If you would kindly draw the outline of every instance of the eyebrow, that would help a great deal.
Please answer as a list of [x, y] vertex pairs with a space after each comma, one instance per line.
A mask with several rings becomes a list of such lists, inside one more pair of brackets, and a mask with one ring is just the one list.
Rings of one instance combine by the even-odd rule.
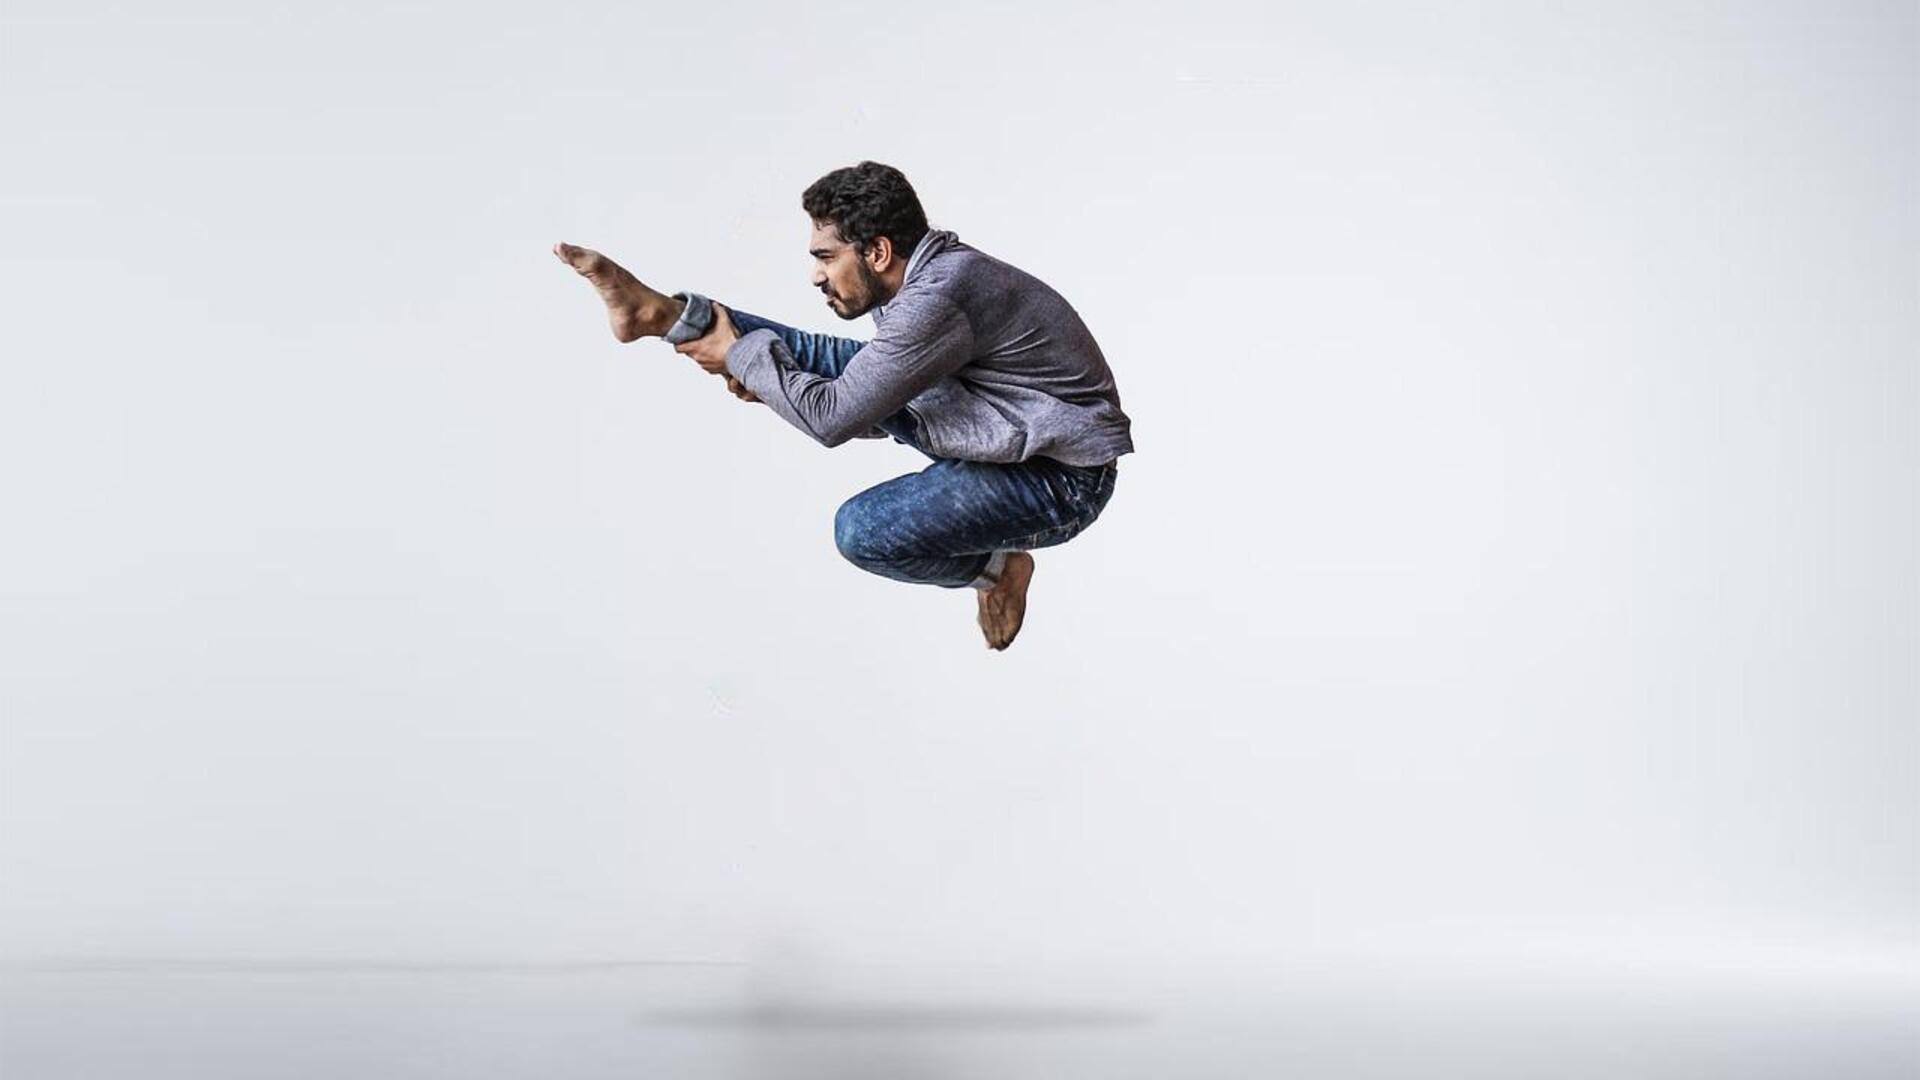
[[816, 257], [825, 258], [830, 256], [832, 252], [824, 248], [815, 248], [809, 250], [808, 254]]

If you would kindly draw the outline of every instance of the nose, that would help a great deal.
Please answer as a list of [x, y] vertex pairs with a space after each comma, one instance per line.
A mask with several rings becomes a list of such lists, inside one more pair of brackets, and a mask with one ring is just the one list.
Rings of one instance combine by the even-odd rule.
[[816, 289], [824, 287], [827, 281], [826, 275], [822, 269], [815, 267], [810, 274], [810, 282]]

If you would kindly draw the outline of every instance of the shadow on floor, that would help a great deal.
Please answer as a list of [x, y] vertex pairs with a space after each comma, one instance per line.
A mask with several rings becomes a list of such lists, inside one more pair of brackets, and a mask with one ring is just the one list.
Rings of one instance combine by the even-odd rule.
[[849, 1003], [829, 1005], [800, 1004], [721, 1009], [685, 1009], [642, 1013], [636, 1021], [643, 1026], [675, 1026], [710, 1028], [914, 1030], [1045, 1030], [1069, 1028], [1108, 1028], [1145, 1026], [1154, 1020], [1150, 1013], [1123, 1010], [1050, 1006], [978, 1005], [904, 1006]]

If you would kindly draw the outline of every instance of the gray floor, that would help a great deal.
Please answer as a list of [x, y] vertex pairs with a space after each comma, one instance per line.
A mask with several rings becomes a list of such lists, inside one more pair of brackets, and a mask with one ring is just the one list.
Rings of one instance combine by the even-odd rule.
[[1255, 968], [1011, 971], [877, 967], [796, 973], [742, 964], [398, 964], [280, 960], [233, 961], [43, 961], [9, 967], [0, 988], [0, 1074], [8, 1080], [321, 1077], [817, 1078], [1326, 1077], [1912, 1077], [1920, 1074], [1914, 979], [1899, 972], [1755, 966], [1701, 972], [1634, 965], [1317, 962]]

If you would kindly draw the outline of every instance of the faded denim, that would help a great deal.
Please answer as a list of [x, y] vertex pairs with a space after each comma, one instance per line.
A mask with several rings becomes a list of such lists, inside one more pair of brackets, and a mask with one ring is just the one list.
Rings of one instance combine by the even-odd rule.
[[[899, 581], [949, 587], [990, 588], [1008, 552], [1063, 544], [1097, 520], [1111, 496], [1117, 479], [1117, 459], [1097, 466], [1076, 466], [1038, 455], [1016, 463], [991, 463], [937, 457], [918, 442], [914, 415], [904, 409], [878, 423], [881, 430], [933, 459], [928, 468], [880, 483], [846, 500], [835, 513], [835, 544], [844, 557], [863, 569]], [[764, 328], [777, 334], [800, 368], [823, 378], [835, 378], [864, 342], [800, 330], [727, 306], [740, 335]]]

